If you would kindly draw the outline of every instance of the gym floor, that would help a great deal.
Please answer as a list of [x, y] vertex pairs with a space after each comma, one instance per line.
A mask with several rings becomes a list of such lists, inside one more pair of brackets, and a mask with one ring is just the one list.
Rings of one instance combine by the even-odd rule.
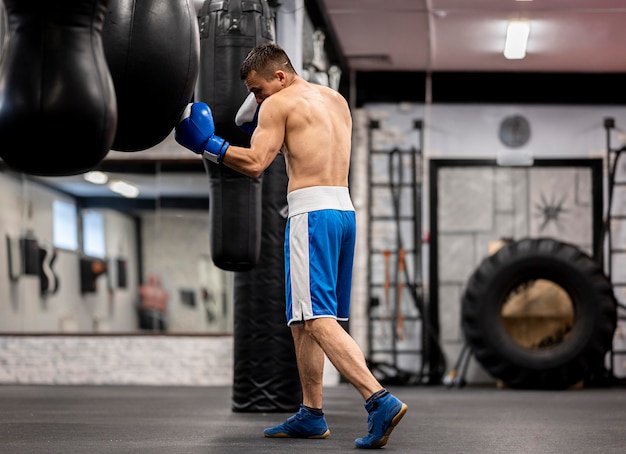
[[[231, 410], [231, 389], [227, 387], [73, 386], [0, 385], [0, 450], [3, 454], [142, 453], [158, 454], [281, 453], [355, 452], [353, 441], [367, 432], [367, 418], [360, 397], [350, 385], [342, 384], [325, 388], [325, 411], [331, 434], [330, 438], [319, 440], [263, 438], [262, 432], [265, 427], [282, 422], [290, 413], [236, 413]], [[626, 393], [624, 388], [593, 388], [562, 391], [525, 391], [485, 387], [448, 388], [444, 387], [404, 386], [387, 388], [409, 405], [408, 412], [392, 434], [384, 449], [389, 452], [408, 453], [553, 454], [626, 453]]]

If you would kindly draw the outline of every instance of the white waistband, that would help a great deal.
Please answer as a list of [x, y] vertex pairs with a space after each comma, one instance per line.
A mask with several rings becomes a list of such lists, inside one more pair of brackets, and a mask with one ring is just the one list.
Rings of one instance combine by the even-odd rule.
[[289, 217], [308, 212], [326, 209], [333, 209], [343, 211], [354, 211], [354, 207], [351, 200], [348, 187], [322, 186], [315, 186], [295, 190], [287, 194], [287, 198], [289, 209]]

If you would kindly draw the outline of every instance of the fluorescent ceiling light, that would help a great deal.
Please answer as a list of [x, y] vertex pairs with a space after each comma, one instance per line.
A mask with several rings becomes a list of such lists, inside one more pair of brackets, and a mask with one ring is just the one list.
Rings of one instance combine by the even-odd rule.
[[83, 174], [83, 178], [87, 181], [94, 184], [105, 184], [108, 180], [108, 175], [100, 171], [90, 171], [88, 172]]
[[130, 198], [136, 198], [139, 194], [139, 190], [136, 186], [121, 180], [112, 180], [108, 186], [112, 191], [117, 193], [125, 197]]
[[526, 54], [527, 41], [529, 36], [530, 26], [528, 21], [512, 21], [508, 23], [504, 52], [505, 59], [523, 59]]

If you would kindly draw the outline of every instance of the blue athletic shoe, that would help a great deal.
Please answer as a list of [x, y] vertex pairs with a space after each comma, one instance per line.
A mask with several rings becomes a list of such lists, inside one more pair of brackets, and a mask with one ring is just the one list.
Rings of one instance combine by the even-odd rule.
[[328, 437], [330, 434], [324, 415], [316, 415], [308, 410], [301, 404], [299, 412], [289, 418], [283, 423], [276, 426], [264, 429], [264, 437], [291, 438], [304, 438], [319, 439]]
[[365, 408], [369, 414], [368, 417], [368, 436], [356, 439], [355, 444], [357, 448], [369, 449], [382, 447], [387, 443], [389, 435], [407, 411], [408, 406], [389, 393], [389, 394], [374, 400], [366, 404]]

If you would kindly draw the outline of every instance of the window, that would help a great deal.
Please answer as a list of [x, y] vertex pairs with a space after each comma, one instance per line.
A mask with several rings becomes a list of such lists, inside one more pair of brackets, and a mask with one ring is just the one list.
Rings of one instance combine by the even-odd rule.
[[104, 219], [101, 213], [94, 211], [88, 210], [83, 212], [82, 216], [83, 238], [83, 250], [86, 255], [99, 258], [105, 258], [106, 255], [105, 240]]
[[75, 205], [72, 203], [55, 200], [53, 202], [53, 242], [55, 247], [76, 251], [78, 246], [77, 233], [77, 215]]

